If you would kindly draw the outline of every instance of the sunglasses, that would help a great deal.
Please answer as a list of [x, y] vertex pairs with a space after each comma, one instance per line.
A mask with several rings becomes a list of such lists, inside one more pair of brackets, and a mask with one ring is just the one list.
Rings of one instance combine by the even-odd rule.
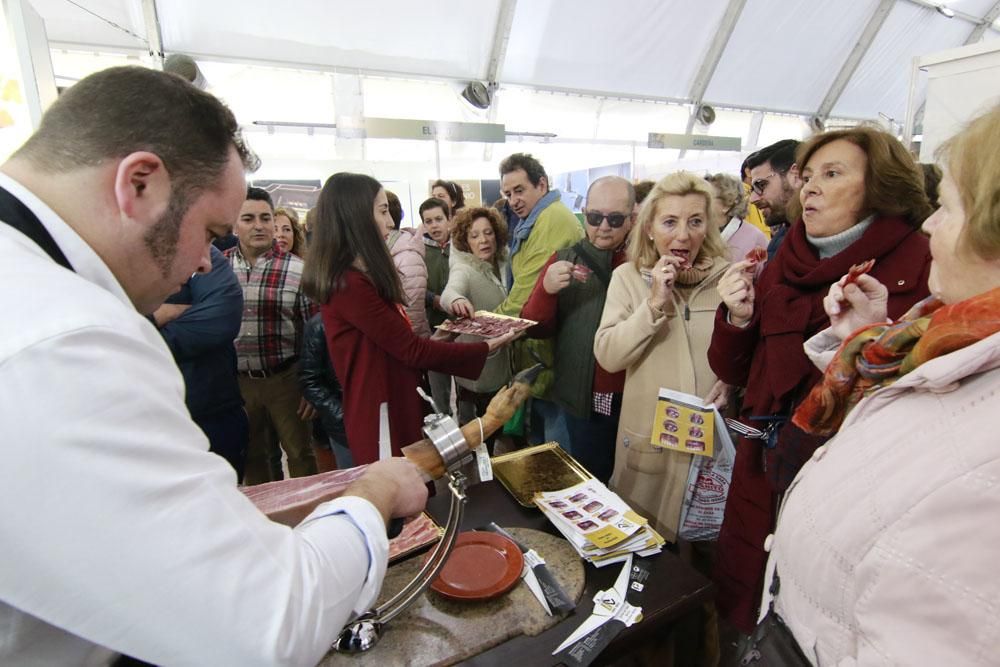
[[606, 218], [611, 228], [616, 229], [623, 226], [630, 216], [622, 213], [614, 213], [604, 214], [596, 211], [592, 212], [588, 211], [585, 216], [586, 221], [590, 226], [599, 227]]

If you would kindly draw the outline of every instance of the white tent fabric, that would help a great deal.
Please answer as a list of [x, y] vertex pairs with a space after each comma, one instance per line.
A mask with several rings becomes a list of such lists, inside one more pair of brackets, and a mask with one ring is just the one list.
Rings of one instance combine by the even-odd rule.
[[[503, 6], [514, 6], [506, 51], [497, 69], [498, 83], [642, 99], [691, 101], [692, 86], [728, 7], [734, 4], [742, 9], [703, 97], [714, 105], [811, 115], [816, 112], [880, 1], [820, 2], [809, 0], [628, 0], [619, 3], [602, 0], [439, 0], [434, 3], [415, 3], [404, 0], [298, 0], [280, 3], [269, 0], [218, 1], [158, 0], [157, 7], [164, 51], [188, 53], [207, 60], [240, 61], [469, 81], [486, 78]], [[897, 0], [829, 116], [864, 119], [904, 117], [911, 58], [963, 44], [976, 27], [969, 19], [995, 14], [996, 0], [952, 0], [947, 4], [962, 15], [951, 19], [934, 10], [931, 0]], [[93, 50], [142, 49], [146, 30], [141, 0], [30, 0], [45, 20], [50, 42]], [[994, 39], [1000, 34], [995, 24], [984, 31], [983, 39]], [[116, 28], [93, 14], [122, 26]]]
[[[677, 168], [735, 170], [746, 152], [784, 138], [804, 138], [812, 132], [809, 121], [828, 99], [827, 128], [873, 120], [898, 133], [905, 122], [913, 57], [1000, 35], [1000, 0], [944, 0], [957, 15], [951, 19], [935, 9], [940, 0], [859, 0], [824, 2], [808, 0], [442, 0], [432, 3], [380, 0], [20, 0], [31, 3], [45, 21], [57, 81], [67, 85], [91, 71], [126, 62], [152, 64], [147, 28], [158, 24], [163, 53], [186, 53], [196, 58], [212, 91], [230, 104], [266, 165], [258, 177], [316, 177], [337, 169], [379, 170], [379, 176], [416, 183], [429, 177], [495, 178], [496, 160], [515, 149], [535, 152], [553, 172], [626, 162], [633, 164], [633, 177], [652, 177]], [[346, 140], [327, 126], [359, 122], [362, 117], [501, 123], [507, 128], [507, 145], [378, 139]], [[734, 153], [648, 149], [649, 132], [708, 134], [741, 138], [743, 151]], [[491, 109], [475, 110], [458, 95], [468, 81], [496, 82]], [[690, 121], [698, 101], [716, 107], [716, 121], [708, 128]], [[919, 80], [916, 101], [919, 106], [927, 80]]]

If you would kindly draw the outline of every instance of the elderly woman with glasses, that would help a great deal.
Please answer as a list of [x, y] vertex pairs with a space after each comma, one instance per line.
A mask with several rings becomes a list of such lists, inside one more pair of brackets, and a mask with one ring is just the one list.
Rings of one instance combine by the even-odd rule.
[[819, 134], [798, 147], [796, 158], [803, 184], [799, 196], [803, 214], [790, 228], [782, 245], [757, 278], [754, 260], [735, 261], [719, 282], [718, 290], [723, 302], [718, 309], [708, 357], [712, 368], [723, 381], [746, 388], [740, 415], [745, 436], [740, 439], [720, 538], [715, 572], [719, 609], [739, 629], [749, 634], [755, 623], [766, 557], [764, 541], [773, 528], [779, 499], [803, 464], [825, 440], [827, 436], [806, 433], [787, 420], [821, 375], [803, 352], [803, 342], [828, 324], [822, 301], [830, 284], [856, 266], [875, 260], [870, 274], [888, 287], [888, 314], [897, 318], [926, 295], [930, 256], [927, 239], [918, 228], [930, 212], [921, 172], [902, 144], [891, 135], [872, 128], [862, 127]]
[[708, 364], [707, 351], [719, 297], [716, 287], [728, 264], [727, 249], [720, 236], [718, 224], [712, 219], [713, 188], [701, 178], [688, 172], [676, 172], [658, 182], [642, 206], [636, 228], [631, 232], [627, 261], [613, 272], [594, 344], [595, 359], [607, 372], [626, 372], [611, 485], [637, 512], [648, 518], [668, 541], [675, 542], [677, 537], [681, 506], [693, 455], [650, 444], [659, 389], [663, 386], [723, 403], [728, 397]]
[[772, 547], [772, 565], [779, 582], [774, 607], [811, 663], [823, 665], [958, 665], [995, 664], [1000, 647], [997, 562], [1000, 557], [1000, 456], [995, 417], [1000, 384], [1000, 107], [996, 107], [944, 145], [940, 208], [923, 223], [932, 257], [928, 282], [932, 295], [895, 321], [890, 320], [893, 282], [862, 275], [854, 285], [841, 278], [826, 293], [825, 304], [831, 327], [807, 342], [807, 352], [827, 372], [793, 417], [793, 423], [812, 433], [836, 434], [801, 471], [788, 492]]

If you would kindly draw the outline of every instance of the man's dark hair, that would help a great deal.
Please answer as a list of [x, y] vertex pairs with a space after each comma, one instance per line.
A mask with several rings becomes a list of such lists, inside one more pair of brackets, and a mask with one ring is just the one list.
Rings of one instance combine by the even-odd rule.
[[419, 207], [418, 212], [422, 220], [423, 213], [434, 208], [441, 208], [447, 219], [451, 220], [452, 214], [448, 203], [438, 198], [432, 197], [424, 201]]
[[317, 303], [325, 304], [333, 293], [345, 287], [345, 273], [355, 267], [358, 260], [380, 296], [389, 302], [405, 304], [399, 277], [384, 239], [374, 217], [374, 205], [377, 195], [383, 188], [378, 181], [367, 175], [342, 172], [331, 176], [324, 185], [319, 197], [314, 228], [302, 280], [304, 293]]
[[636, 197], [636, 202], [641, 204], [649, 194], [655, 185], [655, 181], [651, 180], [644, 180], [634, 185]]
[[752, 169], [769, 162], [772, 168], [778, 173], [784, 175], [795, 163], [795, 153], [801, 142], [791, 139], [782, 140], [760, 149], [747, 157], [744, 163], [744, 168]]
[[500, 162], [499, 171], [501, 177], [509, 173], [522, 169], [526, 172], [528, 178], [531, 184], [537, 188], [542, 178], [545, 178], [547, 186], [550, 186], [549, 179], [542, 164], [530, 154], [522, 153], [514, 153]]
[[216, 186], [228, 162], [230, 146], [235, 148], [245, 168], [253, 172], [260, 162], [246, 146], [233, 113], [216, 97], [197, 88], [178, 76], [141, 67], [129, 66], [105, 69], [83, 79], [64, 92], [46, 112], [38, 129], [13, 156], [26, 160], [42, 171], [61, 173], [76, 168], [96, 165], [105, 160], [120, 158], [140, 150], [154, 153], [162, 160], [171, 179], [172, 197], [181, 197], [187, 205], [205, 190]]
[[386, 194], [388, 206], [388, 211], [394, 223], [394, 228], [399, 230], [404, 214], [400, 200], [396, 194], [387, 190]]
[[272, 198], [268, 192], [260, 187], [248, 186], [246, 196], [246, 200], [263, 201], [267, 203], [272, 212], [274, 211], [274, 206]]

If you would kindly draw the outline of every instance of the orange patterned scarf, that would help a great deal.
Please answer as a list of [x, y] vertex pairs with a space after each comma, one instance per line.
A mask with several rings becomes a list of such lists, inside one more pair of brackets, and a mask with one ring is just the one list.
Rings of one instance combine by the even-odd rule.
[[837, 432], [849, 412], [858, 402], [878, 388], [889, 385], [927, 361], [968, 346], [1000, 331], [1000, 287], [951, 305], [945, 305], [933, 296], [916, 304], [897, 322], [876, 325], [860, 329], [845, 340], [828, 367], [821, 382], [817, 383], [792, 417], [793, 424], [809, 433], [828, 436]]

